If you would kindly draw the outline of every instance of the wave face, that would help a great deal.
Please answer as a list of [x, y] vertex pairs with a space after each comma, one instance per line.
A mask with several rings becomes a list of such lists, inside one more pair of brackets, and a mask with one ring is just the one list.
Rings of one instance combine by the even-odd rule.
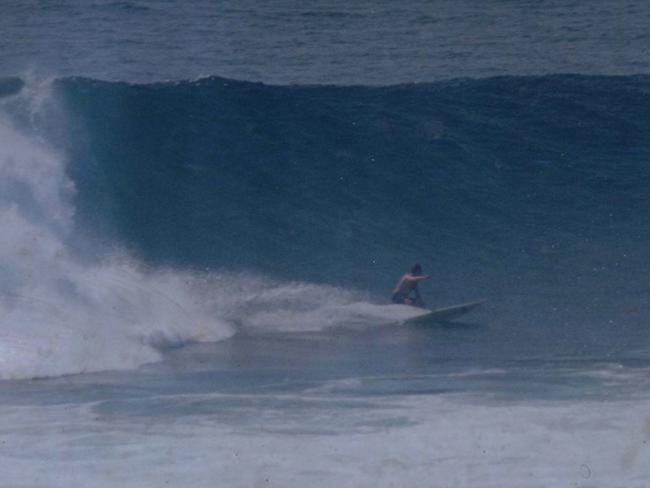
[[214, 78], [189, 82], [136, 85], [70, 77], [39, 85], [8, 78], [0, 102], [0, 213], [3, 226], [0, 293], [3, 318], [1, 378], [34, 377], [137, 366], [158, 359], [161, 345], [226, 338], [242, 326], [290, 331], [311, 330], [351, 323], [386, 323], [400, 319], [402, 313], [372, 304], [385, 300], [396, 276], [416, 260], [434, 275], [428, 294], [439, 305], [480, 297], [492, 298], [500, 330], [507, 326], [515, 355], [518, 342], [552, 348], [561, 341], [589, 351], [590, 343], [609, 344], [614, 336], [620, 349], [639, 343], [639, 324], [648, 316], [646, 260], [650, 139], [650, 77], [600, 77], [566, 76], [512, 77], [384, 87], [272, 86]]
[[78, 221], [82, 227], [111, 232], [149, 262], [196, 267], [222, 267], [253, 270], [294, 278], [352, 284], [381, 291], [412, 261], [421, 260], [447, 273], [522, 260], [521, 267], [562, 247], [581, 247], [618, 233], [623, 240], [647, 236], [649, 128], [649, 77], [546, 76], [542, 77], [510, 77], [388, 87], [272, 86], [212, 78], [192, 82], [134, 85], [78, 79], [60, 80], [55, 87], [81, 129], [71, 134], [69, 173], [77, 186]]

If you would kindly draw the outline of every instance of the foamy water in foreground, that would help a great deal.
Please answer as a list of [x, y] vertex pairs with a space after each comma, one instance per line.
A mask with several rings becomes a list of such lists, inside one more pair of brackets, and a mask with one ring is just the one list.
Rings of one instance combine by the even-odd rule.
[[[416, 396], [359, 398], [327, 398], [304, 395], [232, 395], [215, 393], [152, 398], [152, 407], [147, 414], [104, 411], [102, 403], [10, 406], [0, 408], [0, 427], [3, 431], [0, 462], [5, 486], [95, 487], [224, 486], [235, 487], [270, 486], [357, 487], [422, 486], [443, 487], [530, 488], [562, 486], [643, 488], [647, 487], [650, 428], [647, 401], [544, 403], [520, 403], [496, 405], [478, 405], [469, 397]], [[237, 406], [230, 420], [222, 419], [229, 406]], [[159, 401], [174, 408], [159, 413]]]

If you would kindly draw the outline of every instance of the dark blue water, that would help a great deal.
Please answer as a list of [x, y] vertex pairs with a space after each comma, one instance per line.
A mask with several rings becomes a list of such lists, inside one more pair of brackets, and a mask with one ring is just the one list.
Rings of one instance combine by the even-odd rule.
[[647, 73], [650, 68], [648, 25], [650, 21], [650, 8], [639, 0], [609, 1], [550, 0], [542, 1], [412, 0], [398, 5], [387, 1], [365, 0], [352, 3], [339, 0], [311, 0], [303, 2], [276, 0], [271, 2], [198, 0], [187, 4], [170, 0], [58, 0], [45, 6], [34, 0], [4, 2], [0, 27], [0, 74], [9, 75], [26, 72], [44, 75], [81, 75], [101, 79], [139, 81], [185, 80], [214, 75], [230, 78], [278, 83], [390, 84], [467, 77], [568, 73], [620, 75]]
[[650, 80], [645, 77], [548, 76], [544, 77], [507, 77], [384, 87], [277, 87], [212, 78], [195, 82], [143, 85], [100, 83], [85, 79], [61, 79], [55, 86], [75, 124], [68, 134], [69, 173], [77, 185], [77, 224], [84, 229], [103, 223], [147, 259], [185, 265], [257, 269], [294, 278], [369, 286], [388, 284], [378, 277], [395, 272], [414, 260], [428, 260], [438, 270], [480, 269], [489, 263], [525, 268], [553, 255], [579, 254], [579, 247], [616, 234], [632, 260], [640, 239], [648, 239], [644, 218], [650, 204], [646, 194], [648, 179]]

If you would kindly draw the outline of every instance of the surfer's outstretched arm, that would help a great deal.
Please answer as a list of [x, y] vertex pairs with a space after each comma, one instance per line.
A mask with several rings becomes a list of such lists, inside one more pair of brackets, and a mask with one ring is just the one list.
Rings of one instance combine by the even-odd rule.
[[423, 281], [428, 279], [432, 276], [428, 275], [419, 275], [417, 276], [411, 276], [410, 275], [409, 280], [415, 282]]

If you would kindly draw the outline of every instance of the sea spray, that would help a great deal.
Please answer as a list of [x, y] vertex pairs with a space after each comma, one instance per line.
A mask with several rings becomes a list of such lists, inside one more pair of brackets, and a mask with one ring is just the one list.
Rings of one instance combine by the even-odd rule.
[[160, 357], [155, 346], [166, 340], [217, 340], [233, 333], [228, 323], [217, 318], [191, 296], [187, 276], [161, 271], [144, 271], [128, 257], [117, 253], [91, 263], [77, 259], [69, 242], [74, 241], [73, 208], [74, 184], [66, 175], [64, 155], [42, 143], [38, 136], [20, 131], [13, 126], [8, 114], [4, 111], [0, 116], [0, 223], [3, 230], [0, 236], [0, 305], [2, 317], [0, 367], [0, 378], [47, 376], [110, 369], [131, 368]]

